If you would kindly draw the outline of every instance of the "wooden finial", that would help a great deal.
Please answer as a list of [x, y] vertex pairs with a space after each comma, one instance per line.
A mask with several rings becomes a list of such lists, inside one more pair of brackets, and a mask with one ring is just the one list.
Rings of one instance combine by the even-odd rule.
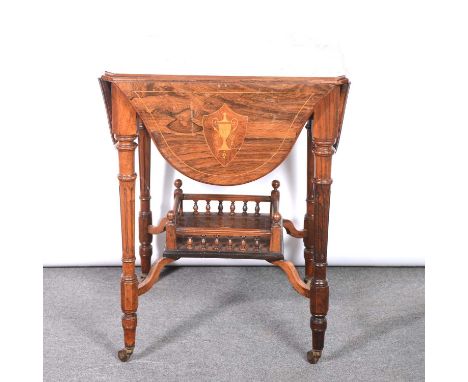
[[174, 186], [178, 189], [180, 189], [182, 185], [182, 181], [180, 179], [176, 179], [174, 182]]
[[281, 183], [277, 180], [273, 180], [272, 183], [272, 188], [273, 186], [274, 190], [277, 190], [279, 188], [280, 184]]

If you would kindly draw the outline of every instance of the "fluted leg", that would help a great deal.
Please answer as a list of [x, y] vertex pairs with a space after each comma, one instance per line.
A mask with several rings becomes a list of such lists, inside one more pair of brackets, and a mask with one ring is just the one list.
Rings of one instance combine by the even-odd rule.
[[307, 188], [306, 211], [304, 219], [304, 228], [306, 233], [303, 239], [304, 243], [305, 276], [304, 280], [307, 284], [312, 279], [313, 275], [313, 231], [314, 197], [314, 186], [313, 182], [314, 174], [314, 157], [312, 149], [312, 135], [311, 128], [312, 120], [306, 125], [307, 131]]
[[314, 156], [313, 201], [314, 208], [313, 219], [313, 275], [310, 287], [310, 303], [312, 338], [312, 350], [308, 352], [308, 360], [312, 363], [317, 363], [323, 351], [327, 321], [326, 317], [329, 306], [329, 287], [327, 277], [327, 252], [330, 197], [332, 156], [335, 151], [334, 144], [337, 138], [338, 130], [338, 115], [337, 111], [340, 89], [336, 88], [329, 93], [315, 108], [315, 122], [313, 129], [312, 149]]
[[327, 254], [328, 232], [329, 209], [331, 180], [330, 176], [331, 164], [331, 157], [333, 153], [332, 142], [320, 141], [314, 141], [314, 150], [316, 165], [316, 178], [314, 179], [315, 197], [315, 203], [314, 222], [313, 226], [314, 232], [314, 274], [311, 282], [310, 297], [311, 325], [313, 340], [313, 350], [308, 354], [308, 358], [311, 363], [316, 363], [319, 359], [324, 346], [324, 337], [327, 326], [326, 315], [328, 311], [329, 289], [327, 277]]
[[148, 132], [144, 126], [142, 121], [138, 121], [138, 139], [139, 161], [140, 183], [140, 202], [139, 225], [139, 238], [140, 244], [139, 251], [141, 262], [141, 270], [143, 275], [146, 276], [150, 270], [152, 253], [152, 235], [148, 233], [148, 228], [152, 223], [152, 213], [150, 207], [150, 181], [151, 141]]
[[122, 263], [121, 286], [121, 308], [123, 313], [122, 320], [122, 325], [124, 332], [124, 338], [125, 348], [118, 352], [119, 359], [122, 361], [127, 361], [132, 353], [135, 345], [135, 338], [137, 322], [138, 292], [138, 281], [135, 271], [135, 183], [136, 175], [134, 165], [134, 159], [136, 144], [134, 141], [137, 135], [117, 135], [117, 147], [119, 155], [119, 173], [120, 197], [121, 219], [122, 241]]

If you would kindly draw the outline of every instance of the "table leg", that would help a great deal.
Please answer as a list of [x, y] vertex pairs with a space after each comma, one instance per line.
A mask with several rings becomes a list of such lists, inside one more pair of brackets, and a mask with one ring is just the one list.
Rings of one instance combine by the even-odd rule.
[[314, 157], [312, 149], [312, 120], [310, 120], [306, 127], [307, 131], [307, 185], [306, 208], [306, 213], [304, 219], [304, 225], [305, 235], [303, 239], [304, 245], [305, 275], [304, 281], [307, 283], [312, 279], [313, 275], [313, 231], [314, 197], [314, 186], [313, 182], [314, 176]]
[[141, 271], [144, 276], [146, 276], [150, 270], [151, 266], [152, 248], [152, 242], [153, 236], [148, 232], [148, 228], [152, 223], [152, 213], [150, 207], [150, 201], [151, 197], [150, 192], [151, 141], [148, 132], [140, 119], [138, 122], [138, 147], [139, 161], [140, 183], [140, 202], [139, 225], [139, 238], [140, 244], [139, 251], [141, 262]]
[[326, 317], [329, 306], [329, 287], [327, 277], [327, 256], [328, 234], [331, 179], [331, 172], [332, 156], [335, 151], [334, 144], [337, 138], [338, 128], [337, 109], [339, 102], [339, 88], [331, 91], [315, 109], [315, 123], [313, 130], [312, 150], [314, 155], [314, 169], [313, 188], [314, 192], [313, 235], [313, 266], [314, 270], [310, 288], [310, 307], [311, 317], [310, 324], [312, 331], [312, 350], [307, 353], [309, 362], [317, 363], [324, 347], [324, 340], [327, 323]]
[[322, 142], [314, 141], [314, 152], [316, 159], [316, 178], [314, 182], [315, 193], [314, 197], [315, 201], [313, 231], [314, 229], [314, 272], [310, 288], [310, 296], [311, 326], [313, 338], [313, 350], [308, 353], [308, 360], [312, 363], [316, 363], [320, 357], [324, 346], [324, 338], [327, 325], [326, 315], [328, 311], [329, 289], [327, 277], [327, 253], [328, 231], [329, 209], [331, 180], [330, 176], [331, 162], [331, 157], [333, 149], [329, 142]]
[[119, 178], [122, 242], [122, 263], [121, 286], [121, 306], [123, 314], [122, 319], [122, 325], [124, 332], [124, 338], [125, 348], [118, 352], [119, 359], [122, 361], [127, 361], [132, 353], [135, 345], [135, 338], [137, 322], [138, 292], [138, 281], [135, 271], [135, 184], [136, 176], [134, 165], [135, 150], [137, 145], [134, 141], [137, 135], [117, 135], [117, 146], [119, 157]]

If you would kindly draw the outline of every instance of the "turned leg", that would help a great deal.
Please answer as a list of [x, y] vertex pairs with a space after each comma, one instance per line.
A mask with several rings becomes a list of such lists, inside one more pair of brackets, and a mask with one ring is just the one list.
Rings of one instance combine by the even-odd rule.
[[124, 338], [125, 348], [118, 352], [119, 359], [123, 361], [127, 361], [133, 351], [135, 344], [135, 336], [137, 321], [137, 317], [136, 313], [138, 304], [138, 281], [135, 271], [135, 183], [136, 175], [134, 167], [134, 152], [137, 145], [134, 141], [137, 136], [127, 136], [117, 135], [117, 147], [119, 155], [119, 164], [120, 172], [118, 177], [120, 186], [121, 228], [122, 232], [122, 259], [121, 292], [122, 324], [124, 332]]
[[324, 341], [327, 324], [326, 316], [328, 312], [329, 302], [329, 289], [327, 277], [327, 254], [328, 232], [331, 178], [331, 170], [332, 156], [335, 151], [334, 146], [337, 136], [337, 108], [339, 97], [339, 87], [329, 93], [321, 103], [315, 108], [315, 123], [313, 130], [312, 150], [314, 155], [313, 202], [314, 207], [313, 220], [313, 275], [310, 287], [310, 306], [311, 318], [310, 323], [312, 331], [312, 349], [307, 355], [309, 362], [317, 363], [324, 347]]
[[312, 279], [313, 275], [313, 225], [314, 203], [314, 186], [313, 182], [314, 174], [314, 158], [312, 148], [312, 133], [311, 131], [312, 123], [311, 119], [306, 126], [307, 132], [307, 186], [306, 209], [306, 213], [304, 219], [304, 225], [305, 235], [303, 239], [304, 243], [305, 276], [304, 280], [307, 284]]
[[132, 353], [135, 345], [135, 338], [137, 322], [138, 292], [138, 281], [135, 271], [135, 182], [137, 176], [135, 172], [135, 150], [137, 146], [135, 140], [137, 136], [136, 115], [126, 96], [115, 84], [111, 84], [112, 102], [112, 131], [116, 136], [119, 161], [119, 180], [122, 247], [122, 270], [120, 283], [121, 287], [121, 308], [123, 313], [122, 320], [125, 347], [117, 353], [120, 361], [127, 361]]
[[152, 247], [152, 235], [148, 232], [148, 228], [152, 223], [152, 213], [150, 209], [150, 181], [151, 141], [148, 132], [143, 124], [143, 122], [139, 120], [138, 125], [138, 145], [139, 161], [140, 183], [140, 202], [139, 225], [139, 239], [140, 243], [139, 252], [141, 260], [141, 270], [144, 277], [149, 273], [151, 265]]
[[327, 278], [327, 258], [328, 224], [331, 180], [330, 176], [331, 162], [331, 157], [333, 153], [333, 148], [329, 142], [324, 142], [314, 141], [314, 151], [316, 159], [315, 198], [314, 227], [314, 274], [311, 282], [310, 293], [311, 326], [313, 338], [313, 350], [308, 354], [308, 358], [311, 363], [316, 363], [319, 359], [324, 346], [324, 338], [327, 325], [326, 316], [328, 310], [329, 290]]

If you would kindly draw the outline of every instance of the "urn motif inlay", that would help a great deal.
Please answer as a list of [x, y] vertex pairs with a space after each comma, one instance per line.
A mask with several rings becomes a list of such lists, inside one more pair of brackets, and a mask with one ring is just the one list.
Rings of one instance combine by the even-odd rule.
[[214, 157], [219, 161], [221, 165], [225, 166], [234, 159], [243, 144], [247, 127], [248, 117], [234, 112], [228, 105], [224, 104], [218, 110], [208, 115], [204, 115], [202, 120], [204, 135], [207, 143]]

